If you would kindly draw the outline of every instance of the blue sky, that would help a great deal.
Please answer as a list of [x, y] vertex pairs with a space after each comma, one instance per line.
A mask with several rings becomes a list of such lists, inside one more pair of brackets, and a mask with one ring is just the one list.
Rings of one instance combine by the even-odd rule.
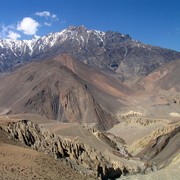
[[43, 36], [51, 32], [59, 31], [71, 25], [79, 26], [80, 25], [84, 25], [90, 29], [95, 29], [105, 31], [109, 30], [118, 31], [124, 34], [128, 34], [133, 38], [148, 44], [156, 45], [180, 51], [180, 0], [0, 0], [0, 38], [23, 39], [30, 39], [34, 36]]

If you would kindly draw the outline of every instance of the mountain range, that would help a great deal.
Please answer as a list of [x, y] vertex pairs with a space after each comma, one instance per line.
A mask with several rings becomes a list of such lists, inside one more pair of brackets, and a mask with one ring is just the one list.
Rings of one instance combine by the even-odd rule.
[[176, 60], [180, 58], [180, 53], [172, 50], [162, 48], [144, 44], [131, 38], [129, 35], [124, 35], [118, 32], [113, 32], [111, 31], [105, 32], [94, 30], [90, 30], [83, 26], [75, 27], [71, 26], [59, 32], [51, 33], [46, 36], [31, 40], [0, 40], [0, 72], [4, 72], [17, 66], [31, 61], [48, 59], [54, 57], [59, 54], [64, 53], [69, 53], [76, 59], [87, 64], [91, 65], [96, 66], [104, 70], [112, 71], [117, 73], [122, 80], [130, 78], [137, 76], [137, 77], [148, 74], [158, 67], [168, 62]]
[[[3, 138], [0, 139], [0, 144], [8, 144], [17, 151], [15, 146], [25, 146], [24, 150], [20, 150], [25, 154], [30, 153], [34, 159], [33, 153], [28, 150], [29, 147], [34, 150], [59, 160], [65, 164], [64, 168], [69, 172], [69, 166], [77, 176], [91, 179], [114, 179], [126, 174], [133, 175], [131, 179], [140, 177], [136, 173], [147, 174], [142, 177], [146, 178], [151, 171], [154, 177], [161, 178], [163, 172], [162, 167], [170, 173], [163, 177], [169, 179], [169, 175], [173, 174], [172, 167], [178, 167], [179, 160], [180, 108], [180, 70], [180, 52], [172, 50], [145, 44], [135, 40], [128, 35], [124, 35], [118, 32], [90, 30], [83, 26], [75, 27], [71, 26], [59, 32], [51, 33], [46, 36], [30, 40], [0, 40], [0, 132]], [[11, 136], [11, 141], [7, 140]], [[82, 176], [76, 172], [81, 172]], [[0, 174], [2, 169], [0, 165]], [[56, 171], [58, 177], [59, 171]], [[21, 173], [16, 176], [20, 177]]]

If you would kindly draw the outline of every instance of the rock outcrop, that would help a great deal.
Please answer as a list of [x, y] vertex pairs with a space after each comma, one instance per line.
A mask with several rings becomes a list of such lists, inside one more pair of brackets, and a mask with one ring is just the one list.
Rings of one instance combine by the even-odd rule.
[[[180, 126], [178, 126], [170, 132], [165, 134], [160, 135], [156, 138], [155, 139], [150, 141], [149, 143], [137, 156], [144, 160], [150, 161], [152, 163], [156, 164], [161, 168], [168, 165], [175, 156], [179, 154], [180, 144], [179, 145], [180, 130]], [[163, 153], [163, 158], [158, 158], [162, 156]], [[173, 141], [173, 145], [172, 143]]]
[[55, 135], [44, 129], [43, 129], [38, 125], [26, 120], [21, 120], [23, 121], [5, 123], [0, 125], [3, 130], [9, 134], [12, 139], [18, 140], [31, 148], [44, 153], [57, 159], [62, 161], [69, 166], [74, 169], [79, 171], [85, 175], [89, 177], [100, 177], [104, 179], [120, 177], [123, 172], [124, 174], [124, 167], [114, 164], [110, 162], [99, 152], [78, 140], [69, 140]]

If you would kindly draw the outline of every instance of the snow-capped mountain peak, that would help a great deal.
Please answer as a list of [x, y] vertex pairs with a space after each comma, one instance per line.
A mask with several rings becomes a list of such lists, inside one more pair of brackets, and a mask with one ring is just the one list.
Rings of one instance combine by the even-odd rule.
[[147, 74], [155, 68], [164, 63], [175, 59], [180, 58], [180, 53], [170, 50], [152, 46], [144, 44], [131, 38], [129, 35], [125, 35], [118, 32], [114, 32], [110, 31], [104, 32], [96, 30], [88, 29], [83, 26], [74, 27], [76, 26], [69, 26], [69, 27], [59, 32], [51, 33], [47, 35], [42, 37], [34, 38], [31, 40], [8, 40], [4, 39], [0, 40], [0, 72], [6, 71], [20, 64], [34, 60], [41, 60], [54, 57], [55, 56], [62, 53], [68, 53], [80, 61], [103, 68], [107, 69], [108, 68], [114, 70], [121, 75], [127, 72], [131, 75], [138, 74]]

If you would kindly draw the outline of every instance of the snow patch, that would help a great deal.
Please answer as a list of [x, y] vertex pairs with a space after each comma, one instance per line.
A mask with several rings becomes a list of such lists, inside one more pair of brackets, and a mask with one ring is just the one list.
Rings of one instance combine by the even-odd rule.
[[173, 112], [169, 114], [170, 116], [175, 117], [180, 117], [180, 114], [176, 112]]

